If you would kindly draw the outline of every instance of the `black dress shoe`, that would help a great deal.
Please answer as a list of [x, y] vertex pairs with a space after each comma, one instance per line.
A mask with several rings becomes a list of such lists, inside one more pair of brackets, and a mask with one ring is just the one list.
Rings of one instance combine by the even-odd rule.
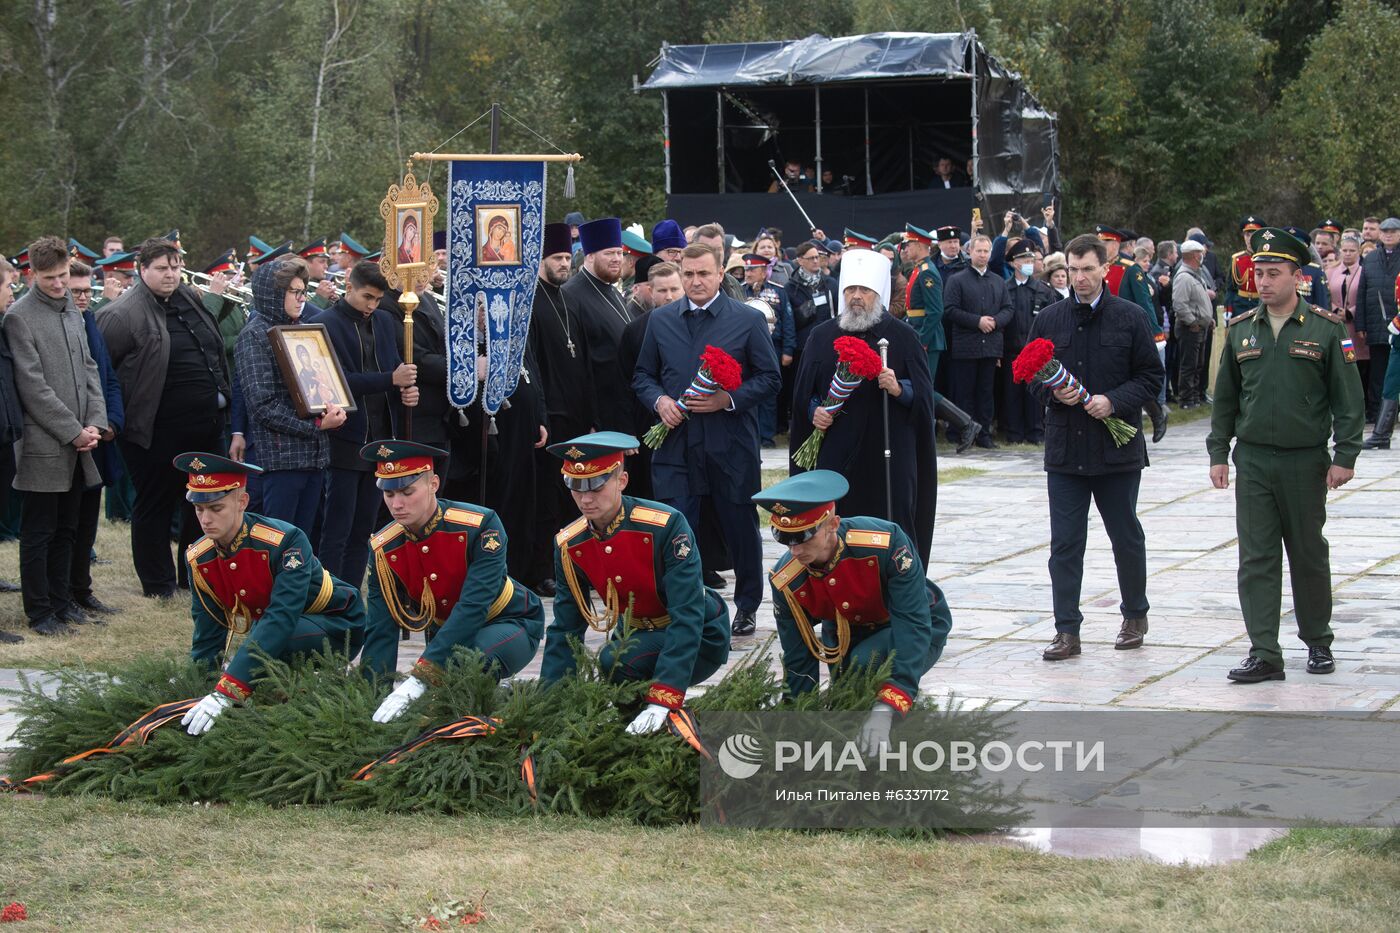
[[0, 593], [13, 593], [21, 591], [21, 586], [6, 580], [0, 580]]
[[111, 615], [119, 614], [120, 610], [103, 603], [95, 595], [73, 596], [73, 604], [90, 614]]
[[24, 641], [23, 637], [19, 635], [4, 631], [0, 631], [0, 644], [16, 644]]
[[1164, 437], [1167, 432], [1168, 422], [1168, 410], [1164, 407], [1156, 407], [1151, 410], [1151, 420], [1153, 427], [1152, 443], [1158, 443]]
[[1306, 671], [1311, 674], [1329, 674], [1335, 672], [1335, 663], [1330, 648], [1322, 646], [1310, 646], [1308, 660], [1306, 664]]
[[143, 590], [143, 597], [162, 600], [174, 599], [178, 594], [178, 591], [172, 587], [172, 588], [153, 590]]
[[1239, 667], [1230, 670], [1227, 676], [1230, 680], [1242, 683], [1256, 683], [1272, 680], [1286, 680], [1285, 673], [1282, 666], [1276, 666], [1263, 661], [1252, 655], [1244, 660]]
[[95, 620], [75, 605], [70, 603], [61, 610], [53, 614], [55, 619], [72, 626], [93, 624]]
[[735, 615], [731, 630], [733, 636], [740, 637], [752, 636], [756, 630], [756, 621], [755, 614], [750, 611], [738, 611]]
[[982, 431], [982, 425], [975, 421], [969, 421], [967, 425], [963, 428], [956, 441], [956, 453], [961, 454], [966, 452], [977, 440]]
[[31, 625], [31, 631], [35, 634], [43, 636], [58, 636], [75, 634], [75, 630], [52, 616], [46, 616]]
[[722, 589], [727, 586], [727, 581], [719, 572], [711, 570], [705, 570], [702, 575], [703, 582], [705, 586], [715, 589]]
[[976, 446], [985, 449], [998, 449], [999, 445], [988, 435], [981, 435], [976, 440]]
[[532, 588], [537, 596], [543, 598], [553, 598], [556, 594], [556, 584], [554, 578], [548, 578], [539, 582]]

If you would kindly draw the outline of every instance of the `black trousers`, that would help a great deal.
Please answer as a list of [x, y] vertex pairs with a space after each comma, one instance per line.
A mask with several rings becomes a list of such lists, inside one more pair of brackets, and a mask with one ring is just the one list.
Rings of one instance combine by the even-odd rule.
[[[997, 370], [997, 358], [980, 359], [950, 359], [952, 397], [956, 405], [971, 414], [982, 426], [981, 438], [990, 440], [995, 417], [995, 381]], [[956, 440], [951, 434], [949, 439]]]
[[1178, 356], [1180, 360], [1180, 373], [1177, 396], [1180, 405], [1204, 403], [1204, 384], [1201, 380], [1201, 363], [1205, 353], [1205, 344], [1206, 332], [1204, 328], [1198, 331], [1193, 331], [1188, 327], [1181, 330], [1177, 338]]
[[82, 496], [82, 468], [78, 463], [70, 482], [70, 488], [63, 492], [25, 492], [21, 524], [20, 547], [20, 566], [23, 609], [31, 625], [65, 610], [71, 602], [69, 579], [72, 554]]
[[175, 455], [189, 451], [218, 451], [223, 428], [216, 417], [215, 422], [196, 430], [156, 424], [151, 447], [144, 448], [122, 439], [118, 442], [134, 486], [131, 528], [133, 563], [145, 596], [166, 595], [175, 592], [177, 580], [170, 539], [172, 518], [180, 515], [179, 554], [201, 535], [192, 507], [185, 499], [187, 475], [170, 464]]
[[363, 581], [368, 559], [368, 539], [374, 531], [382, 496], [377, 487], [373, 470], [355, 470], [331, 467], [326, 484], [324, 507], [322, 511], [321, 533], [317, 554], [324, 568], [334, 576], [358, 590]]
[[[759, 531], [757, 512], [750, 502], [734, 503], [719, 495], [668, 497], [660, 500], [683, 513], [697, 542], [706, 537], [706, 504], [712, 508], [715, 524], [731, 558], [735, 574], [734, 604], [739, 611], [756, 611], [761, 602], [766, 581], [762, 561], [762, 543]], [[708, 481], [710, 490], [725, 488], [731, 481], [712, 458], [707, 464]], [[702, 562], [705, 547], [701, 544]]]
[[98, 486], [81, 491], [76, 533], [71, 551], [69, 582], [72, 598], [88, 598], [92, 596], [92, 550], [96, 539], [101, 510], [103, 486]]
[[1390, 347], [1388, 343], [1369, 345], [1370, 360], [1367, 385], [1365, 395], [1366, 421], [1371, 422], [1375, 421], [1382, 395], [1383, 386], [1389, 359]]
[[1003, 359], [1003, 365], [999, 371], [1003, 403], [1003, 427], [1009, 442], [1043, 442], [1043, 417], [1044, 405], [1032, 395], [1027, 385], [1014, 383], [1011, 366], [1016, 356], [1012, 355]]
[[1146, 556], [1144, 531], [1136, 515], [1141, 470], [1088, 476], [1047, 472], [1051, 533], [1051, 554], [1048, 565], [1051, 578], [1056, 631], [1078, 635], [1083, 618], [1079, 607], [1083, 574], [1083, 560], [1087, 538], [1088, 510], [1091, 499], [1097, 508], [1112, 545], [1121, 597], [1120, 609], [1125, 619], [1145, 618], [1149, 608], [1146, 593]]

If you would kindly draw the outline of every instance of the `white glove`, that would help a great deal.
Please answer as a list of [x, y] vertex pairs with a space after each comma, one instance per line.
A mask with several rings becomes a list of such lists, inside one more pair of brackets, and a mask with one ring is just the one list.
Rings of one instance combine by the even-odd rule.
[[889, 738], [895, 710], [886, 703], [877, 701], [863, 724], [857, 737], [857, 745], [863, 755], [868, 758], [877, 757], [889, 744]]
[[232, 700], [222, 694], [214, 692], [201, 699], [190, 711], [185, 714], [181, 721], [181, 726], [187, 726], [187, 732], [191, 735], [200, 735], [206, 733], [211, 727], [215, 719], [233, 704]]
[[658, 704], [648, 704], [646, 708], [629, 724], [626, 730], [628, 734], [639, 735], [653, 733], [664, 726], [671, 710]]
[[422, 696], [427, 691], [427, 684], [415, 677], [409, 676], [393, 690], [389, 696], [382, 702], [371, 718], [377, 723], [386, 723], [398, 718], [412, 702]]

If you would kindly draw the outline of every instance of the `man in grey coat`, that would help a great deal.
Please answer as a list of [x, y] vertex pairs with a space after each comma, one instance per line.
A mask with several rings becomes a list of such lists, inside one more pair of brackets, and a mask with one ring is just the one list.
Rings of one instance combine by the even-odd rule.
[[1182, 260], [1171, 282], [1171, 315], [1180, 369], [1178, 388], [1178, 400], [1182, 409], [1189, 409], [1205, 403], [1204, 388], [1201, 382], [1201, 363], [1206, 350], [1205, 340], [1214, 312], [1204, 279], [1202, 264], [1205, 248], [1198, 241], [1186, 240], [1180, 247]]
[[98, 370], [89, 349], [84, 322], [67, 292], [68, 258], [66, 242], [51, 236], [38, 239], [29, 249], [34, 287], [5, 314], [3, 329], [13, 357], [16, 389], [24, 411], [24, 428], [16, 449], [17, 469], [13, 487], [26, 493], [22, 512], [20, 558], [22, 596], [25, 614], [33, 631], [41, 636], [71, 633], [68, 624], [91, 621], [71, 603], [69, 584], [71, 557], [83, 489], [101, 482], [92, 453], [108, 426], [103, 391]]

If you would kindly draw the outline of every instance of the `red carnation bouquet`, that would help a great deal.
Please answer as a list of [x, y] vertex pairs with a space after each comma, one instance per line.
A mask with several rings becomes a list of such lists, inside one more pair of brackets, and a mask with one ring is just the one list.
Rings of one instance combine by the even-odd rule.
[[[1049, 339], [1039, 338], [1030, 342], [1019, 354], [1013, 363], [1012, 371], [1014, 383], [1023, 384], [1041, 384], [1052, 391], [1062, 387], [1067, 387], [1076, 392], [1079, 404], [1086, 404], [1092, 397], [1087, 390], [1054, 356], [1055, 347]], [[1137, 434], [1136, 428], [1119, 418], [1111, 417], [1102, 420], [1116, 446], [1121, 447]]]
[[[689, 417], [688, 400], [696, 400], [713, 395], [720, 389], [733, 393], [742, 383], [742, 371], [739, 362], [721, 348], [707, 345], [701, 356], [699, 369], [691, 384], [676, 402], [684, 417]], [[672, 429], [663, 422], [658, 422], [645, 435], [644, 442], [649, 448], [658, 449], [666, 439]]]
[[[847, 399], [862, 381], [878, 377], [883, 368], [882, 357], [862, 339], [850, 336], [836, 338], [833, 345], [837, 355], [837, 366], [821, 407], [835, 417], [839, 415]], [[826, 431], [818, 428], [799, 447], [793, 458], [796, 463], [805, 469], [815, 468]]]

